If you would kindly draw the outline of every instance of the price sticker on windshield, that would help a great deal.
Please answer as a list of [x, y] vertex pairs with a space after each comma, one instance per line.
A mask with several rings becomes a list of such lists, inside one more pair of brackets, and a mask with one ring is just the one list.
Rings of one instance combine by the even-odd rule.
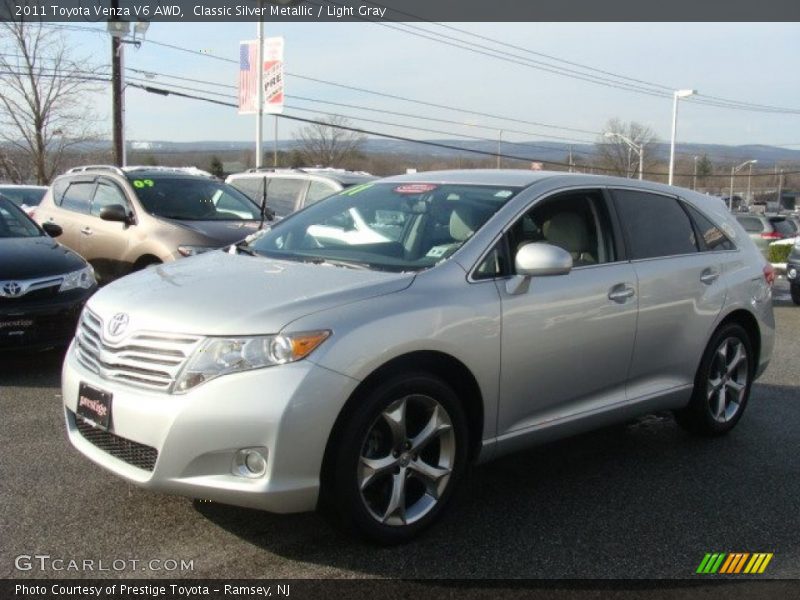
[[433, 184], [427, 184], [415, 183], [413, 184], [405, 184], [397, 187], [392, 190], [396, 193], [401, 194], [415, 195], [433, 191], [440, 186]]
[[153, 187], [155, 182], [151, 179], [136, 179], [138, 180], [133, 180], [133, 184], [135, 188]]

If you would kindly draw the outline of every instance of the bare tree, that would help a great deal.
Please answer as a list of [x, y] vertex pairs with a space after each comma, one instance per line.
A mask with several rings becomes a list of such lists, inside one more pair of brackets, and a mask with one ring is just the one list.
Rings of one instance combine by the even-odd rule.
[[[96, 137], [93, 129], [96, 119], [87, 104], [87, 94], [97, 89], [100, 69], [91, 67], [88, 60], [71, 60], [69, 47], [60, 33], [37, 22], [10, 21], [0, 23], [0, 168], [8, 179], [17, 180], [33, 178], [40, 184], [47, 184], [60, 169], [65, 154], [70, 148]], [[12, 154], [25, 164], [11, 163], [8, 157]]]
[[633, 177], [638, 173], [639, 163], [638, 151], [622, 138], [627, 138], [636, 146], [643, 149], [644, 157], [644, 172], [656, 162], [651, 150], [657, 139], [654, 133], [650, 128], [636, 122], [626, 123], [614, 117], [607, 123], [602, 133], [603, 134], [596, 144], [600, 166], [608, 169], [615, 174], [626, 177]]
[[350, 126], [349, 120], [334, 114], [328, 117], [321, 117], [317, 119], [320, 123], [312, 124], [303, 128], [296, 137], [304, 162], [310, 166], [337, 167], [342, 166], [347, 161], [358, 157], [360, 153], [360, 148], [367, 136], [342, 128]]

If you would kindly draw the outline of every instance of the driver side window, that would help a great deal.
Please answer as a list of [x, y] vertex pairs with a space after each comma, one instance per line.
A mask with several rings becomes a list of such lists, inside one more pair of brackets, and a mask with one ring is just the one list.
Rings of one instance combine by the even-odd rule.
[[509, 241], [513, 255], [523, 245], [529, 243], [546, 243], [560, 247], [572, 256], [574, 267], [581, 267], [617, 261], [612, 229], [605, 201], [601, 192], [596, 190], [580, 190], [558, 194], [538, 203], [516, 223], [509, 232]]

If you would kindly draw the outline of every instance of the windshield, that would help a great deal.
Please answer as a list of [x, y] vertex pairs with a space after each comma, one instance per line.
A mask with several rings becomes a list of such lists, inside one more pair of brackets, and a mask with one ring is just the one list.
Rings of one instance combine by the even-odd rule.
[[44, 235], [29, 218], [9, 200], [0, 196], [0, 239], [5, 238], [36, 237]]
[[347, 189], [287, 218], [250, 243], [249, 249], [257, 253], [275, 258], [316, 262], [330, 262], [390, 271], [411, 271], [427, 268], [449, 257], [462, 245], [501, 207], [518, 192], [520, 188], [467, 185], [444, 185], [404, 183], [368, 183]]
[[31, 207], [38, 206], [48, 188], [29, 187], [27, 188], [21, 187], [6, 187], [0, 186], [0, 193], [18, 206], [23, 206]]
[[229, 185], [211, 179], [201, 178], [150, 176], [152, 177], [131, 178], [131, 182], [140, 201], [145, 210], [152, 215], [179, 220], [227, 221], [260, 219], [260, 209], [243, 194]]

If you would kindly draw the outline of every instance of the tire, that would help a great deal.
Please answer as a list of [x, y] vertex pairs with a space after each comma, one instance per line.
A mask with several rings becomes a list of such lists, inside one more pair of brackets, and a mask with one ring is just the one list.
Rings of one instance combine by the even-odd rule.
[[326, 478], [332, 489], [325, 491], [341, 524], [348, 530], [383, 545], [403, 543], [415, 537], [434, 522], [448, 503], [464, 471], [467, 459], [468, 430], [463, 409], [453, 389], [442, 380], [426, 373], [407, 373], [393, 377], [367, 394], [349, 417], [338, 439], [332, 476]]
[[743, 327], [735, 323], [729, 323], [719, 328], [711, 338], [702, 359], [695, 378], [693, 394], [689, 403], [686, 407], [675, 412], [676, 421], [685, 429], [691, 433], [705, 436], [719, 436], [727, 433], [735, 427], [745, 410], [749, 396], [755, 370], [754, 354], [749, 336]]
[[790, 285], [790, 292], [792, 300], [795, 305], [800, 305], [800, 284], [794, 283]]
[[133, 266], [131, 272], [135, 272], [154, 266], [159, 265], [164, 263], [157, 258], [151, 257], [153, 258], [144, 258], [137, 261]]

